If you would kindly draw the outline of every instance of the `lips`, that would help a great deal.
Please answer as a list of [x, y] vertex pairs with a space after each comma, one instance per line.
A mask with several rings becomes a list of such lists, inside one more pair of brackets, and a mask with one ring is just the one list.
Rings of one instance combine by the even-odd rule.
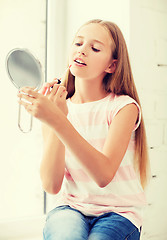
[[84, 66], [86, 66], [86, 64], [81, 58], [78, 58], [74, 59], [74, 62], [79, 65]]

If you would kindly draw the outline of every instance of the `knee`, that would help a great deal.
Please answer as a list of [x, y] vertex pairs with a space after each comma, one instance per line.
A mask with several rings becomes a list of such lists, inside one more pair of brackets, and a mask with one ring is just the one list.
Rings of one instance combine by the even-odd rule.
[[44, 237], [44, 240], [72, 240], [70, 239], [77, 240], [82, 240], [87, 239], [88, 233], [88, 227], [85, 221], [84, 222], [84, 217], [79, 212], [72, 210], [68, 208], [61, 208], [58, 210], [53, 211], [48, 215], [47, 220], [44, 229], [43, 233]]

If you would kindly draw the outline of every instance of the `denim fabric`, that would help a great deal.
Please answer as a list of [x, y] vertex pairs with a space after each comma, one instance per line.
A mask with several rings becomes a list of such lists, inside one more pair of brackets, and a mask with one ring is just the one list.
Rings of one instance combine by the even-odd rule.
[[136, 226], [132, 224], [129, 220], [113, 212], [106, 213], [98, 217], [86, 216], [77, 210], [72, 208], [68, 206], [61, 206], [54, 209], [48, 213], [45, 226], [43, 232], [44, 240], [140, 240], [140, 233], [136, 227]]

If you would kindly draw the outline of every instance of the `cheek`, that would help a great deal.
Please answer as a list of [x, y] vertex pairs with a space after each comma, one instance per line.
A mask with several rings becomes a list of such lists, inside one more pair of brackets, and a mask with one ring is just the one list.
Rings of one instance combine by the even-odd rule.
[[111, 54], [106, 53], [102, 58], [102, 63], [101, 63], [103, 66], [105, 70], [107, 68], [107, 66], [108, 68], [111, 63], [111, 58], [112, 60]]
[[97, 66], [95, 65], [100, 66], [101, 66], [102, 62], [103, 64], [103, 59], [101, 55], [99, 54], [95, 55], [95, 53], [92, 57], [91, 62], [93, 66]]
[[96, 70], [97, 71], [103, 71], [108, 67], [109, 63], [109, 57], [106, 55], [101, 55], [103, 56], [99, 55], [95, 57], [93, 63], [94, 67]]

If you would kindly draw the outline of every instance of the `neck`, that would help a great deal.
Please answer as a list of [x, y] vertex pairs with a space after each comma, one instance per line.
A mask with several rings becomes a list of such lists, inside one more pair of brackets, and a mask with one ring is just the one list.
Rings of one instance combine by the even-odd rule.
[[75, 78], [75, 92], [72, 98], [72, 101], [76, 103], [83, 103], [95, 101], [99, 100], [107, 96], [108, 94], [103, 88], [102, 83], [102, 79], [101, 81], [97, 79], [93, 79], [89, 80], [79, 78]]

